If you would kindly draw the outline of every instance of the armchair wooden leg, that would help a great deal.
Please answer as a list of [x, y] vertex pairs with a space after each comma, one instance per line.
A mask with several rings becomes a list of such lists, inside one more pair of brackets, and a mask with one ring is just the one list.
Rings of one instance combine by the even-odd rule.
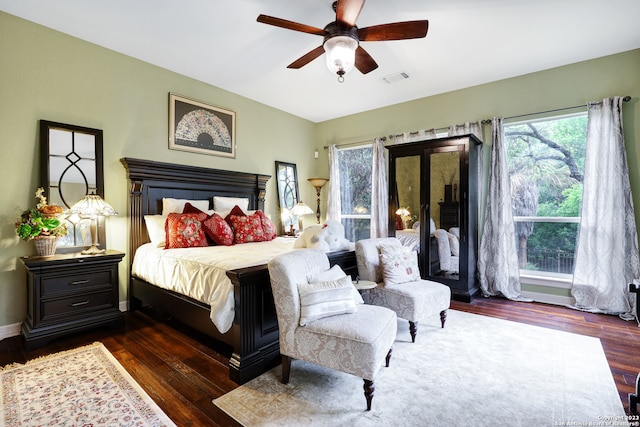
[[289, 382], [290, 374], [291, 361], [291, 357], [283, 355], [281, 355], [282, 367], [282, 377], [281, 381], [283, 384], [287, 384]]
[[392, 349], [391, 347], [387, 355], [385, 360], [386, 364], [386, 367], [389, 367], [390, 363], [390, 359], [392, 354]]
[[440, 314], [441, 323], [441, 327], [444, 328], [447, 316], [447, 310], [442, 310]]
[[417, 323], [419, 322], [415, 322], [409, 321], [409, 328], [413, 344], [415, 341], [417, 333]]
[[367, 402], [367, 411], [370, 411], [375, 389], [374, 382], [371, 380], [364, 379], [364, 394], [366, 398]]

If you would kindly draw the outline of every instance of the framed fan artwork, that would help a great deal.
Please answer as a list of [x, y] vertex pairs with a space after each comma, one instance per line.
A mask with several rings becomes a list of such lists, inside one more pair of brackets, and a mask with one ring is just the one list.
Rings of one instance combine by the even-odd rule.
[[169, 116], [169, 149], [178, 150], [225, 157], [235, 158], [236, 152], [235, 125], [235, 112], [209, 105], [205, 103], [170, 93]]

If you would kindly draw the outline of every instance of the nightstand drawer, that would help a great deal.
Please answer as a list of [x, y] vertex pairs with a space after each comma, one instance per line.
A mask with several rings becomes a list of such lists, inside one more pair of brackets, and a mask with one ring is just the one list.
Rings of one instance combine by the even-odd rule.
[[110, 287], [112, 282], [111, 271], [106, 269], [105, 271], [96, 271], [77, 274], [72, 274], [61, 276], [47, 277], [43, 277], [41, 281], [41, 297], [45, 298], [51, 295], [68, 292], [81, 291], [87, 288], [101, 286], [105, 286]]
[[46, 301], [42, 303], [42, 316], [41, 320], [45, 321], [62, 315], [66, 317], [71, 317], [80, 313], [84, 313], [103, 309], [113, 307], [114, 293], [109, 289], [104, 291], [84, 294], [66, 298]]

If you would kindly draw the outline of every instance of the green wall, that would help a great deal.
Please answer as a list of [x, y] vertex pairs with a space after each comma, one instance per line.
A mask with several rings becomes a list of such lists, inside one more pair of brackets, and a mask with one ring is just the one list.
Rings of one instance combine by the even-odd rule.
[[[623, 115], [627, 155], [632, 191], [635, 197], [636, 205], [640, 206], [640, 155], [638, 147], [640, 135], [640, 109], [638, 105], [640, 94], [640, 49], [632, 51], [468, 88], [369, 111], [317, 124], [316, 133], [316, 147], [332, 144], [345, 144], [367, 140], [377, 136], [385, 136], [422, 129], [441, 128], [470, 121], [489, 119], [496, 116], [507, 117], [581, 105], [616, 95], [632, 97], [631, 101], [623, 104]], [[491, 135], [491, 125], [483, 127], [484, 140], [489, 142], [484, 151], [484, 179], [486, 184]], [[526, 290], [544, 293], [549, 293], [546, 288], [527, 285]], [[636, 222], [640, 225], [640, 207], [636, 211]], [[562, 290], [563, 295], [568, 296], [568, 290]], [[468, 64], [469, 69], [473, 70], [473, 64]]]
[[[39, 155], [38, 120], [43, 119], [104, 130], [104, 154], [105, 198], [121, 215], [107, 219], [107, 248], [128, 252], [127, 224], [128, 185], [120, 157], [143, 158], [174, 163], [275, 175], [275, 160], [298, 163], [301, 195], [305, 200], [315, 200], [315, 190], [305, 179], [321, 172], [316, 170], [313, 149], [314, 123], [223, 90], [0, 12], [0, 165], [0, 306], [0, 326], [21, 323], [26, 313], [26, 292], [24, 271], [18, 257], [35, 253], [34, 242], [23, 242], [16, 237], [13, 223], [22, 210], [35, 205], [34, 193], [39, 182]], [[237, 155], [235, 159], [168, 150], [168, 109], [170, 92], [192, 98], [236, 112]], [[278, 221], [275, 179], [268, 182], [266, 212]], [[126, 257], [120, 266], [120, 301], [126, 301], [127, 267], [129, 261]], [[308, 217], [305, 221], [313, 222], [314, 218]]]
[[[633, 192], [640, 191], [640, 161], [637, 145], [640, 132], [640, 111], [637, 106], [640, 89], [640, 49], [634, 51], [439, 95], [316, 124], [217, 88], [0, 12], [0, 165], [0, 323], [0, 327], [21, 322], [26, 314], [26, 293], [23, 269], [18, 257], [35, 253], [33, 243], [20, 241], [16, 236], [13, 224], [20, 211], [35, 204], [33, 196], [39, 181], [39, 145], [37, 129], [38, 120], [43, 119], [104, 130], [105, 198], [122, 215], [108, 219], [107, 247], [128, 252], [127, 209], [128, 184], [119, 158], [127, 156], [176, 163], [273, 175], [275, 160], [297, 163], [302, 200], [313, 201], [316, 193], [305, 179], [312, 176], [329, 176], [324, 144], [360, 141], [374, 137], [500, 116], [510, 116], [581, 104], [615, 95], [630, 95], [634, 98], [624, 106], [625, 132]], [[235, 111], [237, 115], [237, 157], [233, 159], [168, 150], [168, 96], [172, 92]], [[266, 212], [277, 220], [277, 194], [273, 178], [268, 185]], [[121, 300], [126, 300], [127, 266], [130, 261], [126, 257], [120, 267]], [[314, 150], [320, 151], [320, 159], [314, 159]], [[326, 198], [323, 192], [323, 211]]]

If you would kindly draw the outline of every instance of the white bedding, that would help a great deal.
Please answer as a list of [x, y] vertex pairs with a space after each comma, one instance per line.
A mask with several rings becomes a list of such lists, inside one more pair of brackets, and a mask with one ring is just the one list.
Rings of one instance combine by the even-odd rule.
[[162, 288], [171, 290], [205, 303], [211, 306], [210, 318], [221, 333], [225, 333], [231, 328], [234, 317], [234, 303], [233, 286], [225, 272], [229, 270], [266, 264], [275, 256], [293, 250], [293, 238], [278, 237], [272, 241], [241, 244], [230, 246], [216, 246], [174, 249], [164, 249], [150, 243], [141, 246], [137, 249], [132, 266], [132, 274], [141, 279]]

